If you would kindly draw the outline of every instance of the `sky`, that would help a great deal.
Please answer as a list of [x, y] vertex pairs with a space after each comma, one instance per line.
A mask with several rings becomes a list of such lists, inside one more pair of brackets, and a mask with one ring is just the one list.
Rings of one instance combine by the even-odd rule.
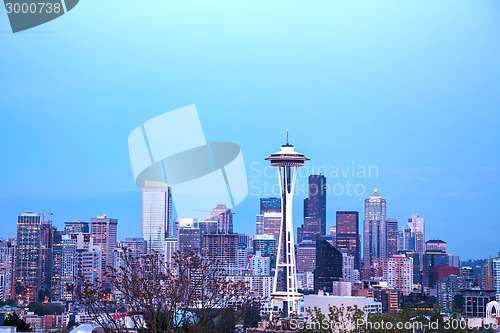
[[[54, 21], [24, 32], [12, 34], [6, 14], [0, 12], [0, 224], [0, 237], [15, 237], [17, 216], [23, 211], [52, 212], [54, 224], [62, 229], [63, 221], [86, 220], [102, 214], [119, 219], [118, 238], [140, 236], [141, 212], [141, 190], [135, 185], [128, 154], [127, 138], [133, 129], [157, 115], [195, 103], [207, 141], [228, 141], [240, 145], [250, 181], [262, 190], [264, 181], [277, 182], [276, 178], [256, 175], [266, 164], [265, 158], [284, 144], [286, 129], [290, 129], [290, 142], [311, 159], [307, 171], [322, 165], [328, 171], [327, 183], [334, 189], [327, 199], [327, 226], [335, 224], [335, 210], [363, 210], [364, 200], [376, 189], [387, 201], [388, 217], [398, 218], [401, 229], [413, 212], [425, 219], [427, 239], [445, 239], [449, 250], [463, 259], [485, 258], [500, 251], [497, 233], [500, 178], [499, 135], [500, 115], [500, 6], [497, 1], [292, 1], [224, 1], [82, 0], [72, 11]], [[255, 216], [258, 212], [259, 191], [250, 185], [248, 197], [233, 210], [236, 232], [255, 233]], [[295, 196], [294, 226], [301, 225], [303, 192]], [[349, 167], [375, 171], [369, 176], [335, 173]], [[358, 194], [347, 194], [347, 181], [357, 186]], [[303, 172], [298, 186], [306, 182], [308, 172]]]

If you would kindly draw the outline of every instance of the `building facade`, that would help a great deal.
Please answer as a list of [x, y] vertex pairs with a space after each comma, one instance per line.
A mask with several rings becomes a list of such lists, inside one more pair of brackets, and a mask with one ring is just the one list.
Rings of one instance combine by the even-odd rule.
[[142, 189], [142, 216], [141, 237], [148, 242], [148, 253], [155, 251], [160, 253], [164, 253], [164, 240], [172, 234], [172, 200], [171, 187], [161, 182], [146, 181], [145, 185]]
[[347, 249], [349, 255], [354, 257], [355, 263], [355, 268], [359, 270], [361, 266], [361, 236], [359, 232], [359, 213], [356, 211], [337, 211], [336, 214], [336, 246], [338, 250]]
[[375, 276], [375, 268], [380, 267], [387, 257], [387, 234], [386, 236], [387, 228], [386, 221], [387, 217], [386, 210], [386, 200], [381, 197], [375, 188], [374, 192], [369, 198], [365, 200], [364, 227], [363, 252], [363, 278], [368, 279]]

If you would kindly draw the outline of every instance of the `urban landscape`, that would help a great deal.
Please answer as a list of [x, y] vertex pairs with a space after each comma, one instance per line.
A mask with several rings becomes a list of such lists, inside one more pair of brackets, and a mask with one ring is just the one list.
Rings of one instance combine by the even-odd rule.
[[[185, 285], [197, 280], [200, 266], [190, 266], [183, 272], [179, 261], [197, 261], [207, 263], [201, 271], [218, 271], [214, 281], [204, 275], [203, 289], [209, 294], [210, 282], [230, 281], [227, 291], [243, 286], [239, 293], [234, 293], [222, 303], [214, 303], [210, 311], [219, 311], [223, 308], [239, 309], [250, 303], [251, 315], [224, 325], [213, 322], [204, 327], [190, 326], [193, 331], [225, 331], [244, 330], [248, 332], [271, 331], [361, 331], [365, 332], [417, 330], [452, 332], [463, 330], [496, 330], [500, 309], [500, 257], [461, 262], [459, 257], [448, 252], [445, 239], [426, 239], [424, 217], [409, 211], [408, 221], [400, 221], [387, 214], [390, 204], [377, 189], [364, 201], [364, 211], [335, 211], [335, 222], [326, 220], [326, 197], [327, 178], [319, 173], [308, 176], [308, 196], [303, 202], [303, 219], [301, 226], [293, 230], [292, 205], [297, 169], [310, 160], [287, 141], [278, 151], [266, 158], [278, 171], [281, 196], [260, 198], [260, 206], [256, 210], [254, 235], [239, 233], [233, 222], [235, 213], [223, 203], [217, 204], [204, 220], [188, 217], [172, 218], [172, 188], [165, 183], [146, 181], [142, 191], [142, 233], [117, 240], [118, 219], [102, 215], [83, 220], [64, 221], [64, 229], [58, 230], [51, 221], [52, 213], [23, 212], [17, 218], [17, 236], [0, 240], [0, 247], [0, 320], [6, 325], [15, 318], [32, 331], [96, 330], [115, 331], [109, 323], [119, 317], [121, 328], [130, 331], [153, 331], [147, 309], [140, 307], [133, 312], [129, 303], [120, 311], [118, 306], [125, 297], [128, 288], [136, 288], [135, 275], [142, 281], [167, 281], [173, 276], [186, 276]], [[180, 330], [201, 315], [199, 305], [185, 305], [177, 299], [173, 318], [177, 310], [192, 313], [194, 317], [184, 316], [177, 329], [172, 326], [164, 331]], [[338, 310], [338, 322], [325, 327], [325, 323], [314, 321], [331, 312], [333, 308]], [[348, 321], [346, 316], [354, 307], [359, 313], [358, 323], [351, 320], [343, 330], [334, 325]], [[397, 322], [396, 317], [405, 311], [420, 313], [412, 322]], [[98, 291], [99, 300], [90, 300], [89, 290]], [[95, 304], [105, 300], [102, 310], [95, 312]], [[424, 314], [441, 316], [434, 323]], [[124, 290], [119, 288], [124, 279], [130, 282]], [[175, 288], [186, 288], [183, 283]]]
[[455, 0], [312, 0], [140, 0], [5, 0], [0, 19], [0, 333], [261, 333], [265, 332], [340, 333], [459, 333], [500, 332], [500, 241], [497, 233], [500, 190], [500, 2], [496, 0], [459, 1]]

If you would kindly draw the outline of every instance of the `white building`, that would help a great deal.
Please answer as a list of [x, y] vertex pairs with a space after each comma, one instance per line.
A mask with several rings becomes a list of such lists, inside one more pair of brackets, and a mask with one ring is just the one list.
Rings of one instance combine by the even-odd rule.
[[251, 256], [249, 262], [249, 268], [253, 271], [255, 276], [268, 276], [271, 274], [270, 265], [270, 257], [262, 257], [260, 251], [257, 251], [256, 255]]
[[178, 236], [178, 230], [181, 228], [197, 228], [198, 226], [197, 219], [195, 218], [191, 218], [182, 217], [178, 218], [174, 218], [174, 236]]
[[86, 281], [90, 282], [97, 286], [97, 280], [102, 281], [102, 251], [101, 246], [95, 245], [91, 245], [88, 250], [81, 253], [82, 267], [82, 275]]
[[244, 281], [248, 283], [250, 290], [258, 295], [263, 299], [269, 299], [270, 295], [271, 295], [273, 278], [272, 276], [253, 276], [249, 275], [247, 276], [228, 276], [227, 278], [232, 281]]
[[145, 181], [145, 185], [142, 189], [142, 238], [147, 241], [148, 253], [155, 251], [160, 253], [164, 253], [165, 238], [171, 235], [171, 222], [172, 204], [171, 187], [162, 182]]
[[351, 282], [335, 281], [333, 283], [333, 287], [331, 295], [334, 296], [351, 296], [352, 284]]
[[355, 261], [354, 256], [347, 255], [349, 254], [345, 252], [342, 252], [342, 258], [343, 262], [342, 271], [342, 276], [345, 282], [355, 282], [355, 272], [354, 274], [355, 266]]
[[297, 279], [298, 289], [303, 290], [311, 291], [314, 290], [314, 273], [312, 272], [306, 272], [302, 273], [298, 273], [297, 275]]
[[168, 264], [172, 264], [174, 255], [177, 250], [177, 238], [173, 237], [169, 237], [165, 239], [165, 246], [164, 244], [165, 251], [164, 258], [166, 263]]
[[384, 268], [384, 279], [387, 283], [388, 287], [392, 289], [399, 289], [405, 296], [410, 294], [413, 289], [413, 262], [411, 258], [406, 257], [403, 255], [395, 255], [386, 259], [386, 264]]
[[357, 308], [364, 311], [366, 315], [369, 313], [375, 314], [374, 313], [382, 312], [382, 302], [377, 302], [372, 298], [363, 297], [355, 296], [341, 296], [319, 295], [304, 295], [304, 309], [314, 309], [316, 306], [323, 314], [328, 315], [330, 307], [344, 308], [357, 306]]

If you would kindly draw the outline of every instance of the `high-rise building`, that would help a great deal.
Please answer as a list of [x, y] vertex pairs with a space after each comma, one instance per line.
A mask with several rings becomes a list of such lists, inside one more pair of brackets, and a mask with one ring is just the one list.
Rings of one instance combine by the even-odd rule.
[[102, 284], [102, 274], [103, 270], [102, 263], [102, 251], [101, 246], [96, 246], [92, 245], [87, 249], [81, 252], [81, 270], [80, 268], [81, 273], [77, 276], [82, 276], [86, 281], [91, 283], [97, 287], [98, 285], [98, 281], [101, 281]]
[[243, 271], [247, 270], [249, 265], [249, 260], [248, 251], [246, 243], [243, 243], [238, 240], [237, 251], [237, 255], [236, 264], [238, 271], [238, 275], [241, 275]]
[[[298, 314], [299, 310], [298, 306], [298, 302], [301, 296], [297, 291], [296, 265], [295, 260], [294, 242], [292, 217], [293, 213], [292, 209], [293, 197], [297, 172], [297, 168], [303, 166], [308, 159], [302, 154], [296, 152], [294, 146], [288, 143], [288, 133], [287, 136], [287, 143], [281, 147], [280, 151], [270, 155], [266, 160], [270, 161], [272, 166], [277, 167], [281, 194], [282, 213], [280, 233], [279, 232], [275, 276], [273, 282], [273, 290], [271, 296], [271, 308], [273, 308], [276, 301], [283, 301], [283, 312], [285, 316], [292, 314]], [[308, 210], [308, 214], [313, 212]], [[271, 311], [271, 321], [273, 313]]]
[[342, 277], [345, 282], [349, 282], [353, 283], [357, 281], [357, 279], [359, 276], [359, 272], [355, 267], [355, 258], [349, 254], [347, 249], [341, 249], [340, 251], [342, 254]]
[[65, 226], [65, 234], [69, 234], [68, 235], [81, 233], [88, 234], [90, 233], [89, 222], [85, 222], [80, 220], [72, 220], [74, 221], [70, 221], [64, 222]]
[[393, 255], [395, 256], [388, 257], [386, 261], [386, 265], [384, 267], [384, 278], [387, 283], [389, 288], [393, 289], [397, 289], [401, 291], [403, 295], [408, 296], [413, 290], [413, 264], [412, 259], [407, 257], [403, 255]]
[[145, 254], [147, 253], [147, 242], [141, 237], [126, 237], [124, 241], [120, 242], [120, 247], [125, 248], [129, 251], [129, 255], [130, 255], [134, 258], [139, 258]]
[[309, 237], [314, 239], [321, 234], [321, 218], [311, 217], [305, 217], [304, 222], [302, 226], [297, 228], [297, 242], [300, 243], [304, 237]]
[[199, 252], [201, 248], [200, 247], [200, 229], [193, 227], [188, 227], [184, 228], [180, 228], [178, 231], [178, 250], [181, 252], [187, 252], [192, 251]]
[[15, 289], [17, 294], [17, 298], [28, 303], [36, 299], [40, 281], [39, 271], [40, 267], [40, 246], [41, 236], [40, 238], [41, 222], [40, 215], [30, 212], [28, 213], [23, 213], [18, 217], [17, 228], [17, 241], [15, 261]]
[[78, 260], [78, 255], [81, 255], [77, 250], [76, 240], [60, 231], [54, 234], [53, 243], [53, 261], [51, 281], [51, 297], [52, 301], [68, 301], [72, 300], [72, 294], [67, 291], [66, 284], [74, 284], [77, 282], [76, 278], [79, 273]]
[[[109, 218], [105, 215], [94, 218], [91, 218], [91, 234], [92, 244], [101, 247], [102, 253], [102, 264], [101, 266], [104, 271], [109, 271], [108, 267], [113, 267], [114, 261], [114, 250], [117, 246], [117, 227], [118, 221], [117, 219]], [[110, 278], [106, 276], [104, 283], [104, 287], [110, 287]]]
[[14, 269], [15, 250], [15, 246], [10, 241], [6, 240], [0, 240], [0, 274], [3, 278], [2, 283], [0, 283], [1, 294], [0, 295], [0, 301], [12, 298], [14, 293], [13, 289]]
[[256, 235], [253, 240], [252, 245], [253, 243], [253, 255], [257, 255], [259, 252], [261, 256], [270, 258], [271, 269], [275, 268], [276, 263], [277, 243], [275, 238], [271, 235]]
[[426, 252], [423, 256], [423, 272], [422, 283], [424, 288], [434, 288], [437, 282], [434, 272], [436, 267], [448, 267], [449, 262], [448, 261], [448, 256], [446, 253], [438, 252]]
[[433, 252], [439, 252], [446, 253], [447, 251], [447, 243], [441, 240], [430, 240], [425, 243], [426, 247], [426, 251]]
[[171, 266], [174, 262], [175, 257], [174, 256], [178, 248], [178, 239], [175, 237], [167, 237], [165, 241], [165, 256], [164, 254], [165, 263]]
[[[257, 215], [257, 221], [259, 224], [261, 220], [262, 227], [258, 227], [262, 229], [262, 234], [268, 235], [272, 235], [277, 241], [279, 236], [281, 224], [281, 213], [270, 212], [270, 213], [266, 212], [261, 215]], [[257, 233], [258, 235], [261, 233]]]
[[42, 221], [40, 231], [40, 263], [39, 278], [40, 284], [39, 289], [44, 292], [48, 301], [48, 296], [51, 289], [52, 264], [53, 262], [52, 254], [53, 250], [53, 238], [56, 228], [52, 226], [52, 221], [46, 220]]
[[[319, 225], [319, 229], [320, 235], [325, 235], [326, 233], [326, 176], [319, 174], [321, 175], [310, 175], [309, 178], [308, 197], [304, 201], [304, 218], [310, 218], [317, 219]], [[304, 220], [304, 226], [306, 226], [306, 220]]]
[[419, 253], [423, 253], [426, 251], [425, 246], [425, 232], [424, 219], [418, 216], [420, 215], [413, 213], [411, 218], [408, 219], [408, 225], [410, 228], [412, 233], [415, 240], [415, 248], [414, 250]]
[[336, 211], [336, 246], [338, 250], [347, 249], [349, 255], [354, 257], [355, 263], [355, 268], [359, 270], [361, 266], [361, 237], [359, 231], [359, 213], [356, 211]]
[[368, 279], [375, 276], [375, 269], [382, 266], [387, 256], [387, 238], [386, 233], [387, 229], [386, 222], [386, 199], [383, 199], [375, 189], [374, 193], [365, 201], [364, 228], [363, 251], [363, 278]]
[[496, 293], [498, 298], [500, 298], [500, 257], [496, 257], [496, 258], [491, 259], [492, 275], [493, 285], [493, 289]]
[[148, 253], [155, 251], [160, 253], [164, 253], [164, 240], [172, 234], [172, 198], [171, 187], [161, 182], [146, 181], [145, 185], [142, 189], [142, 238], [147, 241], [148, 249]]
[[449, 275], [448, 277], [444, 278], [437, 282], [437, 302], [439, 306], [451, 308], [451, 304], [455, 301], [455, 296], [461, 291], [470, 289], [471, 285], [468, 284], [464, 278], [453, 275]]
[[399, 236], [398, 223], [398, 219], [387, 219], [387, 256], [390, 257], [398, 254], [398, 240]]
[[315, 238], [309, 237], [304, 237], [301, 242], [297, 246], [297, 273], [314, 272], [316, 265], [316, 245]]
[[[331, 227], [330, 225], [330, 235], [332, 238], [332, 245], [337, 246], [337, 242], [336, 237], [337, 237], [337, 233], [336, 229], [337, 230], [336, 226], [332, 225]], [[359, 232], [358, 233], [359, 235]]]
[[342, 253], [320, 236], [318, 236], [316, 240], [316, 268], [314, 272], [314, 291], [322, 290], [326, 292], [332, 292], [333, 288], [333, 282], [342, 280], [343, 260]]
[[213, 221], [218, 221], [218, 233], [225, 234], [233, 234], [233, 214], [230, 209], [228, 209], [226, 205], [222, 204], [218, 204], [216, 208], [214, 208], [209, 219]]
[[270, 258], [261, 256], [261, 254], [259, 250], [256, 254], [251, 256], [249, 260], [249, 267], [253, 272], [254, 275], [259, 276], [268, 276], [272, 273], [270, 269], [271, 265]]
[[203, 247], [204, 237], [207, 234], [214, 234], [218, 233], [219, 227], [219, 221], [217, 220], [207, 220], [205, 221], [200, 221], [199, 220], [198, 225], [200, 232], [200, 244], [199, 248], [201, 249], [202, 253], [206, 253], [206, 249]]
[[234, 272], [237, 271], [237, 258], [238, 238], [238, 234], [205, 234], [203, 242], [204, 242], [203, 247], [207, 250], [204, 254], [205, 256], [209, 256], [218, 260], [218, 261], [227, 272], [232, 275], [235, 275]]
[[270, 197], [266, 198], [261, 198], [260, 201], [260, 213], [261, 215], [265, 213], [281, 213], [281, 199], [279, 198], [273, 197]]

